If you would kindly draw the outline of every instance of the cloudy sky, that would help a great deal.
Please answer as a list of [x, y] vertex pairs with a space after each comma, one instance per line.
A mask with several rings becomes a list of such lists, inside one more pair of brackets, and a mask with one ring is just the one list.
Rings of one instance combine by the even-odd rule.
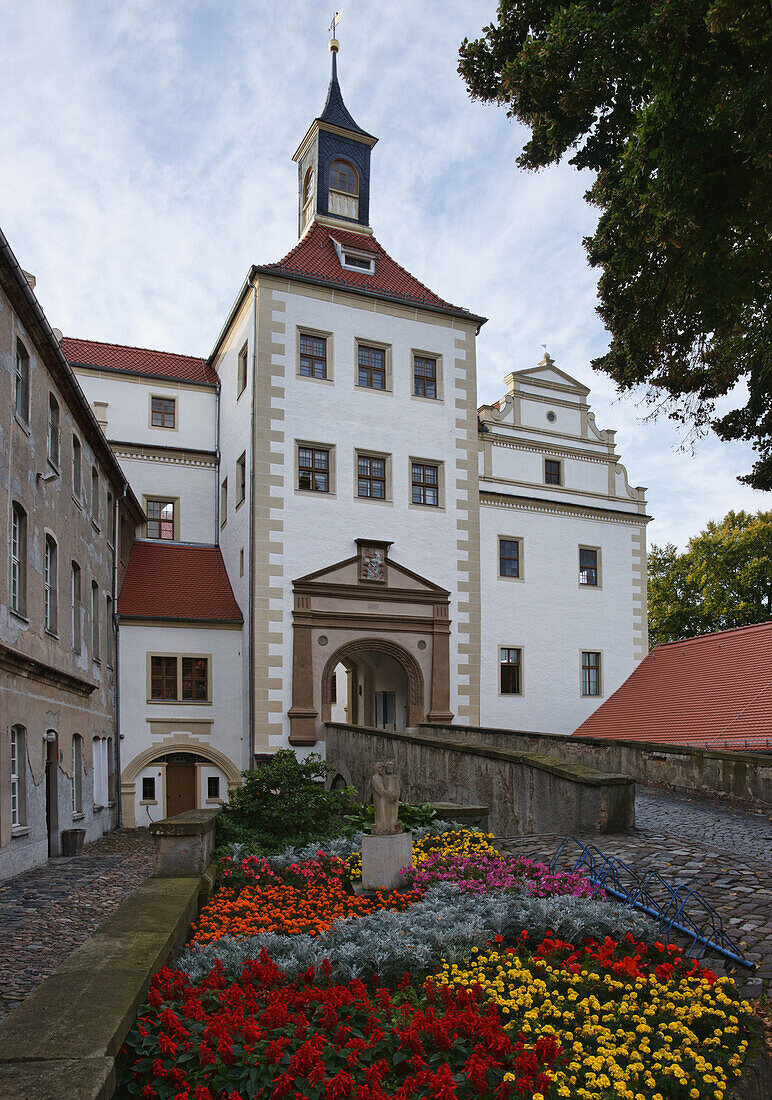
[[[313, 0], [164, 0], [0, 0], [3, 33], [0, 37], [0, 223], [23, 267], [37, 275], [37, 292], [51, 323], [71, 335], [206, 356], [250, 264], [275, 261], [296, 242], [297, 178], [291, 155], [324, 102], [329, 75], [328, 31], [333, 9]], [[736, 483], [753, 461], [750, 448], [706, 437], [689, 446], [670, 421], [642, 422], [647, 411], [588, 365], [607, 348], [607, 336], [595, 312], [597, 274], [587, 266], [581, 240], [593, 230], [595, 214], [582, 198], [590, 179], [567, 165], [527, 174], [514, 165], [526, 135], [500, 108], [470, 102], [457, 70], [457, 49], [464, 36], [474, 37], [495, 14], [494, 0], [342, 0], [339, 69], [345, 102], [359, 124], [380, 139], [372, 157], [371, 222], [386, 251], [443, 297], [490, 318], [478, 341], [480, 403], [502, 396], [504, 374], [536, 364], [545, 343], [559, 366], [588, 385], [599, 427], [614, 428], [632, 483], [649, 486], [650, 542], [680, 544], [730, 508], [771, 508], [772, 499]]]

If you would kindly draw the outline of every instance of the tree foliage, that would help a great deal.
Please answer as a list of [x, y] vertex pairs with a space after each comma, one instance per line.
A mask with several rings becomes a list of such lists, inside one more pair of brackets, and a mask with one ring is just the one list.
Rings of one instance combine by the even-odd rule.
[[730, 511], [721, 522], [710, 521], [704, 531], [690, 540], [686, 551], [680, 554], [672, 543], [660, 548], [653, 546], [649, 556], [648, 608], [650, 645], [719, 630], [748, 625], [772, 619], [772, 511], [754, 514]]
[[[611, 335], [609, 351], [592, 365], [610, 375], [622, 391], [646, 383], [649, 400], [669, 409], [670, 415], [701, 430], [710, 424], [722, 439], [750, 440], [760, 455], [751, 473], [741, 478], [757, 488], [772, 489], [772, 328], [770, 314], [770, 274], [772, 214], [772, 134], [768, 97], [772, 80], [772, 4], [762, 0], [500, 0], [497, 24], [486, 27], [478, 40], [461, 44], [459, 69], [473, 97], [501, 103], [533, 131], [517, 163], [532, 170], [557, 162], [571, 149], [570, 164], [594, 171], [595, 181], [585, 197], [602, 210], [596, 232], [584, 241], [591, 265], [601, 268], [598, 310]], [[738, 384], [744, 404], [716, 420], [714, 402]]]

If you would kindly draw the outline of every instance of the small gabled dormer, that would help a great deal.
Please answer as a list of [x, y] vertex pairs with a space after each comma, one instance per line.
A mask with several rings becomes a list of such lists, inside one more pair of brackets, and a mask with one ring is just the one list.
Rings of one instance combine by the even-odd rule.
[[369, 229], [370, 152], [377, 139], [359, 127], [345, 107], [337, 77], [337, 55], [339, 44], [335, 38], [329, 43], [332, 54], [332, 73], [325, 106], [321, 114], [312, 124], [293, 158], [298, 165], [299, 203], [299, 236], [316, 219], [354, 229], [358, 226]]

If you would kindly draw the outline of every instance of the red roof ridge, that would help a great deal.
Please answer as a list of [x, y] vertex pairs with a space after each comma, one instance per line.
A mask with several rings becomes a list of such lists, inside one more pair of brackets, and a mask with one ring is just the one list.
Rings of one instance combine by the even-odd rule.
[[[125, 350], [143, 352], [149, 352], [153, 354], [173, 356], [177, 358], [189, 359], [196, 362], [203, 363], [207, 362], [206, 357], [188, 355], [185, 353], [174, 352], [161, 349], [118, 343], [111, 341], [103, 341], [87, 338], [68, 336], [63, 336], [63, 341], [75, 342], [85, 344], [96, 344], [104, 347], [117, 348]], [[87, 366], [90, 364], [78, 364]]]
[[757, 623], [748, 624], [738, 627], [726, 628], [722, 630], [706, 632], [706, 633], [659, 643], [653, 648], [647, 656], [659, 649], [672, 646], [681, 646], [715, 638], [719, 636], [757, 629], [763, 627], [772, 628], [772, 619], [768, 619]]

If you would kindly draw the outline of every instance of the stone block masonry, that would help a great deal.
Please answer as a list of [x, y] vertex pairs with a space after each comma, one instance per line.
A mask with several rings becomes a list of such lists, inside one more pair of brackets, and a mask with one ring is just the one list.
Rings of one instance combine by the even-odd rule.
[[401, 783], [403, 800], [411, 802], [443, 801], [490, 807], [489, 828], [498, 836], [517, 836], [542, 833], [624, 832], [634, 827], [635, 782], [627, 775], [606, 773], [541, 754], [508, 751], [476, 743], [463, 744], [451, 739], [442, 739], [442, 732], [429, 736], [430, 727], [422, 727], [421, 733], [400, 733], [351, 725], [327, 724], [326, 757], [346, 783], [355, 787], [362, 801], [370, 800], [370, 781], [376, 760], [393, 759]]

